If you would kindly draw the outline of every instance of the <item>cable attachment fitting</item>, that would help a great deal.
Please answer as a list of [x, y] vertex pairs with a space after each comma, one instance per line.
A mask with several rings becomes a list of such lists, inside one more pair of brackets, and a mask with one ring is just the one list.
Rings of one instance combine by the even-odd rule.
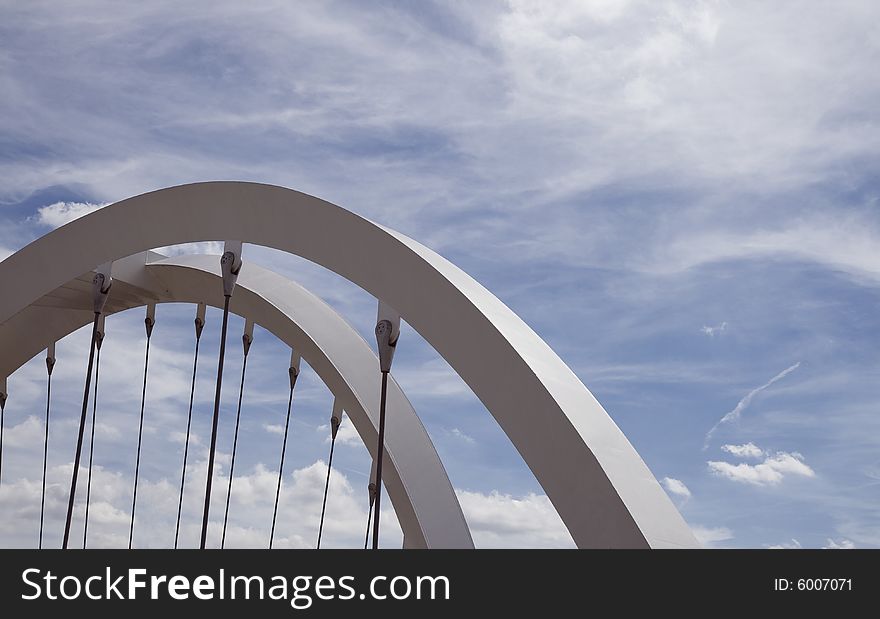
[[144, 321], [147, 338], [150, 338], [155, 324], [155, 314], [156, 306], [153, 302], [147, 305], [145, 321]]
[[203, 329], [205, 325], [206, 313], [206, 304], [203, 302], [198, 302], [196, 316], [194, 320], [196, 339], [200, 339]]
[[377, 341], [380, 365], [380, 369], [383, 373], [390, 372], [394, 354], [399, 336], [400, 330], [400, 315], [392, 308], [383, 302], [379, 301], [377, 321], [375, 332]]
[[376, 459], [374, 458], [372, 462], [371, 468], [370, 479], [368, 486], [369, 504], [371, 509], [374, 504], [376, 498], [377, 490], [376, 477], [377, 473], [376, 466]]
[[102, 313], [106, 304], [112, 283], [111, 270], [112, 263], [106, 263], [98, 268], [93, 277], [93, 311], [97, 314]]
[[5, 410], [5, 404], [7, 400], [8, 396], [7, 383], [7, 379], [8, 378], [4, 377], [0, 379], [0, 410]]
[[242, 336], [243, 349], [245, 358], [248, 354], [253, 341], [254, 323], [252, 319], [248, 318], [246, 320], [244, 332]]
[[48, 375], [51, 376], [56, 362], [55, 351], [55, 342], [52, 342], [47, 348], [46, 364]]
[[98, 323], [97, 328], [95, 334], [95, 340], [96, 348], [100, 351], [105, 335], [105, 315], [101, 314], [98, 319]]
[[220, 261], [224, 292], [224, 296], [231, 297], [242, 265], [241, 253], [242, 249], [242, 241], [226, 241], [224, 247], [224, 252]]
[[301, 355], [297, 351], [292, 349], [291, 352], [291, 358], [288, 373], [289, 373], [290, 389], [293, 390], [295, 386], [300, 370]]
[[335, 397], [330, 421], [331, 431], [331, 439], [335, 441], [342, 419], [343, 412], [343, 407], [338, 398]]

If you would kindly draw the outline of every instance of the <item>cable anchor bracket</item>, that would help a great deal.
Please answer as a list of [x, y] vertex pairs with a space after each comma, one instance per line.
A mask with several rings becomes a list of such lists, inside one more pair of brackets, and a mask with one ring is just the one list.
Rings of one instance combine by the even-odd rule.
[[205, 325], [206, 315], [206, 302], [198, 302], [196, 316], [194, 320], [196, 339], [200, 339], [203, 330]]
[[243, 352], [244, 356], [247, 357], [252, 343], [253, 343], [254, 322], [251, 318], [246, 319], [244, 332], [242, 336]]
[[337, 397], [334, 401], [333, 409], [330, 420], [331, 434], [331, 440], [335, 440], [342, 420], [343, 410], [342, 404]]
[[380, 370], [384, 373], [390, 372], [393, 359], [400, 332], [400, 315], [392, 308], [380, 300], [378, 308], [377, 324], [375, 328], [380, 364]]
[[300, 372], [301, 356], [296, 350], [292, 349], [290, 363], [288, 371], [291, 391], [294, 389], [298, 376]]
[[97, 269], [92, 281], [93, 303], [93, 309], [94, 313], [99, 314], [103, 313], [109, 294], [110, 289], [112, 285], [111, 269], [112, 263], [106, 263]]
[[224, 252], [220, 261], [224, 292], [224, 296], [231, 297], [242, 265], [242, 260], [241, 256], [242, 250], [242, 241], [226, 241], [224, 245]]
[[47, 355], [45, 361], [47, 369], [48, 376], [51, 377], [54, 367], [56, 363], [55, 348], [55, 342], [51, 342], [47, 348], [46, 353]]
[[155, 325], [155, 321], [156, 303], [151, 303], [147, 305], [146, 316], [144, 321], [146, 333], [148, 340], [151, 336]]

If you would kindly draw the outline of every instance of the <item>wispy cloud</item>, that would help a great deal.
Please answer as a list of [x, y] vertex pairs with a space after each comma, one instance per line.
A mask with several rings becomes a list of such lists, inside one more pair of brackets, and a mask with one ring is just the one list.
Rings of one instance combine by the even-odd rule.
[[848, 539], [841, 539], [840, 543], [830, 538], [828, 538], [825, 545], [821, 548], [826, 549], [856, 549], [855, 543]]
[[[5, 155], [0, 166], [0, 256], [99, 204], [165, 186], [211, 178], [238, 178], [284, 185], [326, 198], [418, 239], [452, 258], [522, 315], [586, 381], [654, 470], [685, 470], [688, 450], [644, 448], [659, 436], [692, 436], [694, 410], [717, 411], [718, 385], [729, 385], [732, 373], [750, 371], [758, 354], [780, 369], [826, 345], [840, 352], [822, 368], [841, 362], [846, 342], [878, 330], [813, 310], [786, 314], [788, 309], [849, 304], [851, 288], [830, 291], [807, 273], [874, 286], [880, 281], [880, 226], [874, 212], [880, 87], [875, 74], [877, 1], [851, 0], [844, 9], [830, 3], [604, 0], [600, 2], [521, 0], [497, 3], [381, 3], [381, 9], [331, 1], [273, 2], [271, 11], [243, 2], [157, 3], [121, 5], [111, 14], [92, 4], [5, 3], [0, 33], [10, 53], [0, 64], [0, 133]], [[395, 373], [428, 427], [465, 430], [480, 439], [481, 449], [465, 449], [450, 436], [438, 448], [458, 448], [459, 459], [443, 457], [454, 482], [479, 494], [473, 504], [544, 515], [542, 495], [528, 502], [533, 480], [499, 428], [467, 425], [464, 414], [486, 412], [465, 383], [441, 361], [408, 355], [424, 342], [407, 335]], [[104, 352], [119, 370], [101, 372], [107, 433], [100, 457], [128, 463], [128, 430], [142, 356], [142, 341], [113, 332]], [[177, 462], [187, 406], [171, 393], [186, 393], [190, 351], [177, 355], [156, 341], [157, 362], [149, 429], [169, 441], [149, 462]], [[345, 314], [370, 342], [376, 306], [368, 293], [350, 290], [288, 258], [247, 247], [268, 266], [302, 281]], [[312, 432], [327, 416], [330, 395], [306, 372], [298, 389], [290, 470], [305, 470], [326, 453], [327, 430]], [[843, 379], [824, 395], [839, 402], [834, 419], [853, 438], [837, 451], [838, 475], [873, 467], [871, 434], [841, 411], [873, 377], [836, 367]], [[847, 484], [836, 484], [836, 497], [817, 500], [808, 519], [790, 519], [785, 505], [763, 504], [761, 521], [736, 526], [737, 544], [761, 544], [769, 521], [786, 521], [772, 539], [825, 539], [802, 530], [838, 509]], [[16, 375], [9, 428], [40, 409], [46, 371], [39, 364]], [[75, 401], [82, 388], [81, 336], [56, 369], [59, 401]], [[262, 443], [279, 444], [285, 401], [248, 416]], [[700, 489], [700, 504], [716, 510], [706, 523], [741, 514], [724, 500], [730, 489], [720, 482]], [[876, 513], [864, 509], [852, 529], [834, 529], [860, 546], [877, 544]], [[26, 475], [39, 450], [21, 453], [4, 461], [4, 475]], [[707, 357], [668, 343], [682, 336], [717, 344]], [[752, 456], [724, 450], [728, 464], [764, 465], [773, 452]], [[340, 465], [361, 473], [370, 465], [350, 448], [339, 452]], [[241, 542], [264, 543], [256, 523], [236, 522]], [[61, 413], [51, 442], [64, 446], [73, 422]], [[19, 428], [20, 439], [39, 447], [39, 418]], [[286, 394], [286, 349], [265, 364], [280, 369], [282, 397]], [[125, 500], [112, 499], [103, 511], [109, 521], [124, 516]], [[309, 546], [313, 533], [292, 528], [287, 544]], [[799, 423], [793, 441], [813, 450], [811, 431]], [[471, 488], [473, 471], [491, 469], [499, 475]], [[717, 526], [705, 535], [732, 544], [730, 530]], [[544, 285], [537, 294], [512, 294], [523, 282]], [[482, 537], [504, 545], [506, 533], [496, 530]], [[681, 415], [637, 415], [639, 407]], [[822, 460], [822, 476], [831, 478], [831, 455]], [[216, 244], [169, 249], [219, 251]], [[192, 316], [188, 309], [182, 334], [191, 338]], [[809, 398], [791, 402], [808, 417]], [[763, 290], [786, 296], [784, 309]], [[124, 546], [124, 527], [108, 531]], [[209, 362], [199, 384], [212, 385]], [[857, 405], [872, 413], [873, 394]], [[139, 311], [131, 331], [143, 334]]]
[[776, 454], [768, 455], [762, 463], [755, 465], [744, 463], [733, 464], [722, 461], [711, 461], [707, 463], [710, 471], [716, 475], [738, 482], [759, 486], [777, 485], [788, 475], [807, 477], [815, 477], [815, 471], [805, 463], [802, 454], [795, 452], [777, 452]]
[[789, 542], [767, 546], [768, 549], [781, 550], [787, 549], [792, 550], [801, 549], [802, 547], [801, 543], [797, 539], [793, 538]]
[[698, 525], [692, 525], [691, 529], [700, 544], [705, 548], [710, 548], [714, 547], [721, 542], [728, 541], [734, 538], [733, 532], [728, 527], [706, 527]]
[[460, 430], [459, 428], [453, 428], [448, 432], [456, 438], [466, 443], [470, 444], [474, 444], [477, 442], [474, 438]]
[[741, 458], [761, 458], [764, 454], [763, 450], [758, 447], [753, 443], [750, 442], [742, 445], [733, 445], [729, 444], [721, 446], [721, 450]]
[[284, 432], [284, 426], [280, 424], [264, 424], [263, 429], [268, 433], [279, 435], [283, 436]]
[[708, 447], [713, 435], [720, 426], [729, 423], [737, 421], [740, 417], [743, 411], [747, 409], [756, 395], [762, 392], [794, 371], [802, 364], [798, 362], [787, 368], [772, 378], [764, 384], [752, 390], [747, 394], [737, 403], [736, 407], [722, 417], [707, 433], [705, 437], [703, 449], [705, 451]]
[[701, 332], [710, 337], [723, 334], [728, 328], [728, 323], [725, 321], [716, 326], [712, 326], [704, 325], [700, 330]]
[[692, 495], [688, 487], [681, 481], [677, 479], [668, 477], [664, 477], [661, 481], [661, 483], [666, 490], [670, 493], [687, 501]]

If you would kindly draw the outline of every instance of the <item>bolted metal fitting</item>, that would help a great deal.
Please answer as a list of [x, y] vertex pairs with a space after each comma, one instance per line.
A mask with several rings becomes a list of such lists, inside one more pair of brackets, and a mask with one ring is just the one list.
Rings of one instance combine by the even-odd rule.
[[147, 305], [146, 316], [144, 321], [147, 338], [150, 338], [155, 324], [155, 315], [156, 305], [153, 303]]
[[55, 351], [55, 342], [52, 342], [47, 349], [46, 364], [48, 375], [51, 376], [56, 362]]
[[376, 467], [377, 460], [374, 458], [371, 465], [370, 481], [368, 485], [369, 503], [371, 508], [373, 505], [376, 497], [377, 491], [376, 479], [377, 473], [377, 465]]
[[254, 323], [252, 319], [246, 319], [245, 329], [242, 338], [244, 356], [247, 357], [253, 340]]
[[241, 252], [243, 244], [239, 241], [226, 241], [224, 247], [224, 252], [220, 261], [224, 292], [224, 296], [232, 296], [233, 291], [242, 265]]
[[194, 320], [196, 339], [200, 338], [205, 325], [206, 311], [206, 304], [203, 302], [198, 302], [196, 316]]
[[290, 389], [293, 390], [295, 386], [300, 370], [301, 355], [296, 351], [292, 349], [289, 370], [288, 369], [290, 384]]
[[93, 277], [93, 311], [96, 313], [102, 313], [107, 301], [109, 293], [112, 283], [112, 279], [106, 274], [98, 272]]
[[331, 438], [335, 440], [342, 420], [343, 408], [341, 403], [337, 397], [334, 401], [330, 422], [331, 430]]
[[395, 310], [380, 300], [378, 310], [377, 323], [375, 329], [380, 365], [380, 369], [383, 373], [390, 372], [394, 354], [399, 336], [400, 328], [400, 316]]
[[95, 335], [95, 340], [96, 348], [100, 351], [105, 335], [105, 315], [101, 314], [98, 319], [98, 323]]

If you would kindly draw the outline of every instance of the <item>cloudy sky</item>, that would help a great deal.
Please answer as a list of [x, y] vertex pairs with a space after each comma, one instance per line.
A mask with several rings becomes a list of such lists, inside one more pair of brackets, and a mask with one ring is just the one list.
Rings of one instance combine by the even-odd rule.
[[[286, 186], [322, 197], [420, 240], [469, 272], [529, 323], [578, 374], [629, 438], [705, 545], [715, 547], [880, 547], [880, 207], [878, 203], [880, 6], [871, 0], [817, 1], [607, 0], [444, 2], [22, 2], [0, 1], [0, 259], [76, 215], [129, 196], [171, 185], [210, 179], [253, 180]], [[445, 462], [479, 546], [571, 546], [571, 538], [514, 448], [473, 394], [419, 336], [405, 325], [395, 364], [396, 376], [414, 404]], [[193, 342], [191, 306], [160, 306], [154, 338], [135, 546], [171, 544]], [[142, 309], [109, 319], [98, 414], [90, 545], [122, 545], [127, 535], [143, 348]], [[288, 350], [259, 328], [251, 354], [230, 520], [230, 546], [266, 544], [286, 396]], [[37, 543], [46, 370], [41, 355], [10, 377], [0, 507], [0, 544], [26, 546]], [[306, 367], [297, 393], [278, 545], [313, 546], [323, 482], [332, 396]], [[59, 546], [88, 333], [79, 332], [59, 343], [52, 404], [46, 546]], [[369, 458], [350, 432], [335, 456], [326, 544], [362, 545]], [[351, 284], [299, 259], [248, 245], [244, 256], [304, 283], [347, 317], [370, 340], [376, 302]], [[194, 422], [197, 441], [184, 513], [183, 544], [196, 543], [219, 316], [209, 311]], [[220, 486], [225, 489], [237, 380], [227, 380], [220, 440]], [[233, 321], [228, 376], [239, 377], [241, 321]], [[383, 541], [399, 545], [400, 533], [389, 512]]]

